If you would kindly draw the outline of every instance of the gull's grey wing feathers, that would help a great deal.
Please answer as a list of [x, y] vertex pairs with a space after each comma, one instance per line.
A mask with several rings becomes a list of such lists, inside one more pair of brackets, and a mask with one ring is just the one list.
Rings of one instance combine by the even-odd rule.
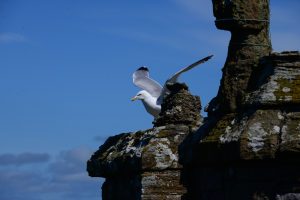
[[151, 96], [155, 97], [159, 97], [161, 94], [162, 90], [162, 86], [157, 82], [149, 77], [149, 72], [148, 68], [144, 67], [140, 67], [140, 68], [136, 70], [133, 74], [133, 83], [138, 87], [145, 90], [151, 94]]
[[177, 82], [178, 77], [183, 73], [190, 70], [195, 67], [209, 60], [213, 55], [209, 55], [211, 56], [208, 56], [188, 66], [182, 69], [176, 73], [170, 78], [168, 79], [167, 83], [173, 83]]
[[211, 56], [208, 56], [188, 66], [182, 69], [176, 73], [170, 78], [168, 79], [164, 85], [163, 89], [162, 90], [161, 95], [158, 99], [158, 103], [161, 104], [163, 100], [163, 98], [168, 91], [169, 93], [169, 91], [166, 86], [169, 83], [176, 83], [179, 76], [183, 73], [203, 63], [209, 60], [213, 55], [209, 55]]

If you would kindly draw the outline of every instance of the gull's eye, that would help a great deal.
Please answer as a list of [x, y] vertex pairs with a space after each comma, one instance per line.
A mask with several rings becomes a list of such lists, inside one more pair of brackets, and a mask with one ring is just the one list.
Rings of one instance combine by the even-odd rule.
[[141, 96], [141, 94], [136, 95], [139, 96]]

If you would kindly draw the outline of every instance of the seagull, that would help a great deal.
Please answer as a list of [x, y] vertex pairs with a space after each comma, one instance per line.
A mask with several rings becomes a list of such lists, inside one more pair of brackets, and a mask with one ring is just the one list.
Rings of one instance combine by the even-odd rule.
[[161, 110], [161, 105], [163, 101], [164, 96], [170, 92], [167, 87], [168, 84], [172, 84], [176, 83], [180, 75], [185, 72], [209, 60], [213, 55], [210, 55], [180, 70], [169, 78], [165, 83], [163, 87], [156, 81], [150, 78], [149, 76], [149, 72], [148, 68], [144, 66], [137, 69], [133, 74], [133, 83], [138, 87], [142, 89], [142, 90], [137, 93], [131, 100], [133, 101], [137, 100], [141, 100], [147, 112], [152, 115], [155, 119], [158, 117]]

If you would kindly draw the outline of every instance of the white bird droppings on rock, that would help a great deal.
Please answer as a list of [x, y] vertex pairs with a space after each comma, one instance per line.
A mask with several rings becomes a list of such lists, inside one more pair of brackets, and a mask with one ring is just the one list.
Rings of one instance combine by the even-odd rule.
[[279, 134], [280, 132], [280, 127], [276, 125], [273, 127], [273, 129], [274, 133]]
[[264, 130], [261, 124], [262, 123], [257, 122], [253, 124], [249, 127], [249, 129], [248, 133], [249, 139], [248, 147], [250, 147], [251, 148], [253, 152], [257, 152], [262, 149], [263, 149], [265, 137], [266, 137], [268, 133]]
[[287, 87], [283, 87], [282, 90], [283, 92], [287, 93], [291, 91], [291, 89]]

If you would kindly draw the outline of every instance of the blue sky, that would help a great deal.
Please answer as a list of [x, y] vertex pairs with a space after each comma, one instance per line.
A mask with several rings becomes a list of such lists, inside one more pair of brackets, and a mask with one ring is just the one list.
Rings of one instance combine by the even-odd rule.
[[[213, 60], [183, 75], [180, 79], [188, 84], [193, 94], [200, 95], [204, 107], [216, 94], [221, 76], [221, 69], [225, 61], [230, 33], [215, 29], [211, 0], [155, 0], [151, 1], [93, 0], [88, 1], [72, 0], [0, 0], [0, 7], [0, 111], [0, 147], [0, 200], [7, 200], [71, 200], [100, 199], [100, 180], [88, 177], [85, 171], [85, 162], [89, 157], [108, 136], [152, 127], [152, 117], [146, 113], [140, 102], [131, 103], [130, 98], [139, 91], [132, 83], [131, 73], [141, 65], [148, 65], [153, 78], [162, 83], [173, 73], [182, 67], [210, 54], [214, 54]], [[274, 51], [291, 50], [299, 50], [300, 41], [299, 12], [300, 4], [299, 0], [273, 1], [271, 3], [271, 37]]]

